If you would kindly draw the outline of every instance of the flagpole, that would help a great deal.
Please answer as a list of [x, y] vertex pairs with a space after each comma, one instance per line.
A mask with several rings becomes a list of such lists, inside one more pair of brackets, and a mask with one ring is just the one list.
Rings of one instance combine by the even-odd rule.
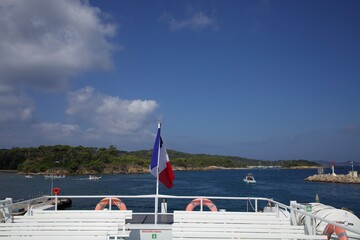
[[[158, 220], [158, 204], [159, 186], [159, 169], [160, 151], [160, 147], [161, 141], [159, 141], [158, 150], [157, 163], [156, 174], [157, 178], [156, 183], [156, 188], [155, 205], [155, 210], [154, 223], [157, 224]], [[159, 121], [158, 126], [158, 130], [162, 129], [161, 128], [161, 124]]]

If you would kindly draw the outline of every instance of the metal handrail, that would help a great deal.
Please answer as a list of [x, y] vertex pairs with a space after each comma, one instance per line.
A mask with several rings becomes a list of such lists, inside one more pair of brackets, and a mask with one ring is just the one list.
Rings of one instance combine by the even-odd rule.
[[[313, 219], [315, 219], [326, 222], [326, 223], [343, 228], [344, 229], [360, 235], [360, 229], [356, 229], [342, 224], [340, 224], [324, 218], [322, 217], [317, 216], [311, 213], [305, 211], [306, 205], [301, 204], [297, 203], [293, 203], [292, 206], [289, 207], [289, 209], [309, 217]], [[296, 209], [299, 208], [301, 209]]]
[[[153, 199], [157, 197], [159, 198], [174, 199], [193, 199], [197, 198], [202, 199], [209, 198], [207, 199], [230, 200], [255, 201], [255, 212], [259, 211], [258, 210], [258, 201], [266, 201], [274, 204], [277, 214], [277, 218], [282, 211], [280, 209], [290, 212], [290, 221], [292, 213], [301, 214], [310, 218], [310, 219], [323, 221], [342, 228], [348, 231], [352, 232], [356, 234], [360, 234], [360, 230], [349, 227], [315, 215], [305, 211], [305, 205], [294, 203], [290, 206], [284, 204], [273, 200], [272, 198], [254, 197], [232, 197], [210, 196], [183, 196], [155, 194], [148, 194], [146, 195], [72, 195], [50, 196], [45, 196], [34, 199], [24, 201], [11, 204], [11, 205], [24, 204], [30, 204], [42, 199], [55, 199], [55, 210], [57, 210], [57, 203], [58, 198], [74, 198], [83, 199], [106, 198], [110, 198], [110, 205], [113, 198], [118, 198], [125, 199], [129, 198], [136, 199]], [[316, 231], [310, 231], [309, 235], [310, 234], [316, 234]], [[316, 226], [312, 225], [311, 227], [315, 229]], [[292, 222], [292, 224], [297, 224], [296, 222]], [[0, 208], [4, 208], [4, 206], [0, 206]], [[203, 206], [200, 206], [201, 211]], [[201, 200], [201, 205], [203, 205], [202, 202]]]

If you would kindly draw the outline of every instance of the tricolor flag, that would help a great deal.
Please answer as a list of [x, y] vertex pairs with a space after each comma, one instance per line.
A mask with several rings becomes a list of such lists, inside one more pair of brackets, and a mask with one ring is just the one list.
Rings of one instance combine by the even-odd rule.
[[153, 150], [152, 157], [150, 165], [150, 171], [153, 176], [157, 177], [157, 168], [158, 166], [159, 181], [162, 182], [169, 190], [172, 186], [173, 188], [174, 175], [170, 161], [166, 150], [163, 143], [162, 139], [160, 135], [160, 125], [159, 125], [155, 142]]

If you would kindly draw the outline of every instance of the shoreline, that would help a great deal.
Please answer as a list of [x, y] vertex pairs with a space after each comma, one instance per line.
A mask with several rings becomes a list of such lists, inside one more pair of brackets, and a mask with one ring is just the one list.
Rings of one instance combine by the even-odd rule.
[[18, 173], [18, 170], [1, 170], [0, 168], [0, 173]]
[[[96, 175], [103, 174], [101, 175], [114, 174], [142, 174], [149, 173], [149, 168], [139, 168], [133, 167], [128, 169], [120, 171], [121, 170], [106, 169], [102, 172], [82, 171], [71, 173], [65, 169], [47, 170], [43, 172], [27, 172], [27, 173], [15, 170], [0, 170], [0, 172], [7, 173], [16, 173], [20, 175], [47, 175], [51, 174], [58, 175]], [[307, 166], [285, 167], [268, 167], [260, 168], [251, 166], [251, 167], [238, 168], [234, 167], [231, 168], [219, 166], [212, 166], [197, 168], [190, 168], [173, 166], [173, 171], [201, 171], [224, 170], [255, 170], [278, 169], [294, 170], [313, 169], [320, 168], [317, 166]]]

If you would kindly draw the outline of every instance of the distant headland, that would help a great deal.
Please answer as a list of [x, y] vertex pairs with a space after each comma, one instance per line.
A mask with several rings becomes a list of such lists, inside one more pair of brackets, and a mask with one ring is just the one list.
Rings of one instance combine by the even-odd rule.
[[[56, 145], [54, 146], [44, 146], [25, 148], [0, 149], [0, 170], [15, 170], [19, 173], [26, 174], [102, 174], [133, 173], [145, 173], [149, 172], [149, 166], [152, 153], [152, 150], [128, 151], [118, 150], [114, 145], [107, 148], [88, 147], [80, 146]], [[258, 160], [235, 156], [228, 156], [201, 154], [192, 154], [172, 150], [168, 150], [168, 154], [174, 170], [203, 170], [226, 169], [261, 168], [309, 168], [320, 167], [320, 164], [306, 160], [280, 160], [274, 161]]]

